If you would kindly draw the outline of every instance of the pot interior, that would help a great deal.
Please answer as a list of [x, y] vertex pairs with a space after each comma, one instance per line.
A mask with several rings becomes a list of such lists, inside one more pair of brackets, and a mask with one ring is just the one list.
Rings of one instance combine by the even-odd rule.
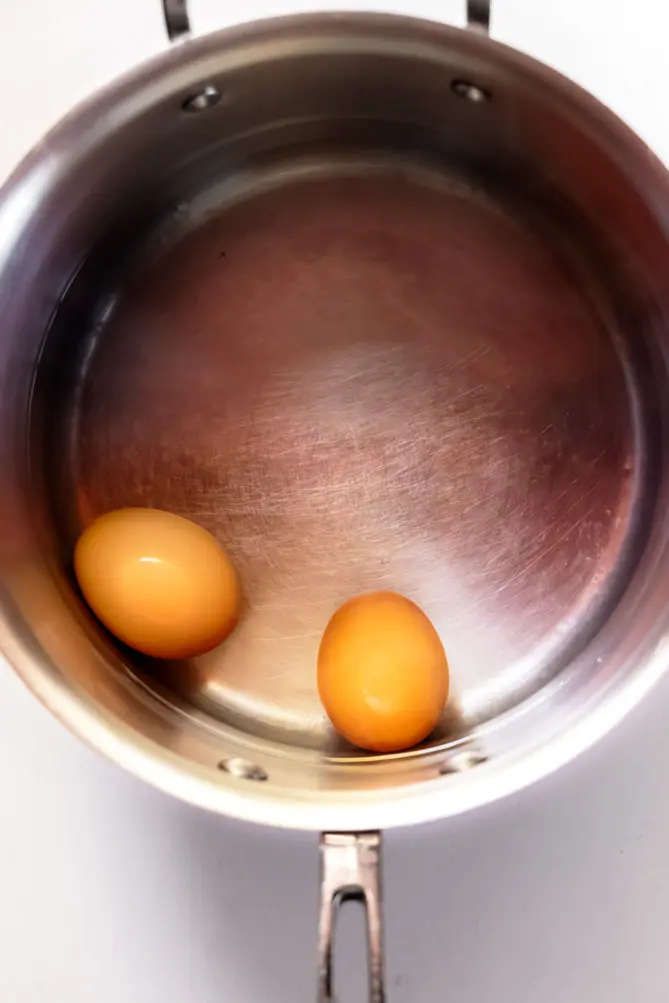
[[[524, 762], [542, 745], [563, 740], [648, 666], [663, 634], [661, 498], [664, 492], [666, 242], [654, 209], [664, 183], [629, 135], [595, 104], [548, 72], [485, 40], [397, 18], [294, 19], [192, 43], [108, 92], [51, 139], [52, 165], [45, 181], [37, 160], [6, 199], [4, 212], [31, 183], [34, 201], [20, 235], [30, 274], [17, 278], [15, 256], [0, 274], [10, 320], [4, 371], [12, 374], [11, 420], [3, 432], [13, 485], [3, 547], [13, 660], [38, 691], [45, 675], [59, 682], [58, 711], [95, 743], [100, 728], [178, 773], [181, 794], [233, 813], [270, 818], [248, 804], [282, 802], [286, 824], [332, 825], [362, 795], [385, 825], [457, 810], [464, 782]], [[160, 507], [193, 518], [217, 535], [240, 571], [245, 599], [240, 625], [220, 649], [186, 663], [151, 662], [121, 647], [99, 627], [78, 597], [71, 571], [72, 546], [82, 528], [103, 511], [133, 505]], [[318, 700], [314, 670], [320, 636], [334, 608], [354, 594], [374, 589], [398, 590], [422, 606], [441, 634], [452, 672], [452, 694], [441, 724], [424, 746], [397, 756], [366, 756], [334, 736]], [[396, 807], [403, 794], [416, 801], [429, 779], [434, 793], [408, 816]]]

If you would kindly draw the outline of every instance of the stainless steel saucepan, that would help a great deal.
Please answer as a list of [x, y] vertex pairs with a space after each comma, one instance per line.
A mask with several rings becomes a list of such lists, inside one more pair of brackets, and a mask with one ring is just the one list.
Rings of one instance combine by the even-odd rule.
[[[0, 199], [0, 544], [2, 648], [22, 678], [53, 713], [89, 744], [151, 783], [199, 806], [255, 822], [323, 831], [319, 1000], [332, 999], [331, 944], [335, 905], [351, 896], [367, 904], [372, 1000], [383, 1000], [378, 830], [457, 814], [537, 780], [593, 743], [648, 691], [668, 661], [669, 190], [666, 173], [628, 129], [576, 85], [488, 37], [489, 3], [469, 0], [469, 31], [392, 16], [325, 15], [285, 18], [190, 40], [185, 0], [164, 0], [168, 33], [181, 43], [85, 103], [45, 138], [9, 181]], [[244, 585], [247, 608], [236, 632], [219, 650], [186, 664], [152, 663], [120, 648], [94, 621], [72, 585], [71, 554], [77, 534], [97, 513], [127, 505], [156, 506], [189, 516], [215, 533], [232, 555]], [[438, 731], [420, 748], [397, 755], [362, 755], [333, 736], [317, 698], [314, 669], [320, 635], [336, 606], [358, 592], [387, 587], [416, 599], [436, 625], [450, 658], [454, 692]]]

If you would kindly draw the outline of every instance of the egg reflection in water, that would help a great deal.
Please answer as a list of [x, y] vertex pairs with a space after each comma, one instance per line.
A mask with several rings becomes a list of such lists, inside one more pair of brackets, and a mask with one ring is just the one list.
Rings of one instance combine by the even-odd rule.
[[318, 655], [318, 687], [322, 703], [335, 729], [355, 746], [374, 752], [394, 752], [409, 748], [425, 739], [436, 726], [448, 696], [449, 674], [447, 659], [439, 636], [429, 619], [418, 606], [403, 596], [390, 592], [376, 592], [354, 598], [338, 609], [325, 629]]
[[99, 620], [121, 641], [144, 654], [163, 659], [176, 659], [192, 657], [213, 649], [227, 637], [237, 622], [241, 598], [238, 578], [229, 558], [213, 536], [201, 527], [180, 516], [154, 509], [129, 508], [111, 512], [98, 518], [86, 529], [77, 542], [74, 559], [75, 574], [85, 599]]

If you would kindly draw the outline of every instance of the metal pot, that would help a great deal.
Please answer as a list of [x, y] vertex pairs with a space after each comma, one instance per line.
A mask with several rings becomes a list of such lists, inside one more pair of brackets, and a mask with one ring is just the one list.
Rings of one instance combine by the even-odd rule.
[[[667, 664], [667, 479], [669, 263], [667, 175], [642, 144], [600, 104], [547, 68], [487, 38], [489, 4], [469, 0], [467, 31], [391, 16], [320, 15], [253, 24], [179, 45], [88, 101], [54, 130], [18, 169], [0, 198], [0, 452], [4, 476], [0, 528], [2, 647], [11, 664], [46, 706], [81, 738], [137, 775], [194, 804], [246, 820], [323, 831], [320, 1000], [331, 1000], [332, 906], [351, 895], [367, 903], [373, 1000], [382, 1000], [378, 829], [453, 815], [518, 789], [556, 769], [607, 731], [649, 690]], [[239, 629], [219, 651], [186, 665], [152, 664], [119, 647], [90, 616], [73, 585], [70, 554], [80, 527], [99, 511], [130, 504], [163, 507], [196, 518], [223, 539], [241, 571], [248, 605]], [[319, 636], [332, 610], [353, 593], [389, 586], [418, 600], [440, 631], [451, 659], [454, 694], [438, 731], [422, 747], [397, 756], [365, 756], [333, 737], [317, 701], [314, 667]], [[185, 1], [164, 0], [169, 37], [189, 35]]]

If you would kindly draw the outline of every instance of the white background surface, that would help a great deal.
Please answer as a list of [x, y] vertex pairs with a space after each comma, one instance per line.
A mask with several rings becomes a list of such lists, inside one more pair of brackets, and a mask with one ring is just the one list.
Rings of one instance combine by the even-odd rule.
[[[202, 813], [166, 798], [94, 756], [61, 729], [0, 662], [0, 1002], [11, 1003], [312, 1003], [314, 997], [317, 854], [315, 837], [250, 828]], [[455, 822], [388, 834], [385, 844], [388, 1003], [665, 1003], [669, 992], [669, 680], [665, 680], [621, 728], [575, 764], [532, 790]], [[165, 45], [158, 0], [0, 0], [0, 179], [56, 118], [92, 89]], [[493, 34], [555, 65], [606, 101], [669, 163], [669, 62], [666, 57], [669, 16], [666, 0], [494, 0]], [[285, 0], [193, 0], [195, 26], [208, 27], [286, 10]], [[362, 1003], [361, 954], [353, 946], [361, 924], [352, 922], [342, 935], [340, 1003]], [[393, 4], [360, 4], [456, 21], [463, 8], [454, 0], [400, 0]]]

